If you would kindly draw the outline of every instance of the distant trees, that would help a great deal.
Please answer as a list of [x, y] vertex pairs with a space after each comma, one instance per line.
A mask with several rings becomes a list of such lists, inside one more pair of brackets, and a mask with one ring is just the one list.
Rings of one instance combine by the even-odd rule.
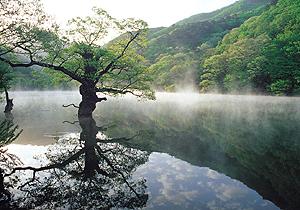
[[149, 67], [149, 71], [155, 77], [154, 86], [158, 89], [168, 91], [175, 91], [182, 88], [186, 87], [188, 85], [193, 86], [196, 82], [198, 75], [197, 71], [198, 63], [194, 56], [194, 55], [186, 53], [178, 53], [174, 55], [164, 55], [157, 59], [157, 62]]
[[[167, 28], [163, 28], [159, 30], [153, 30], [149, 31], [149, 44], [144, 53], [150, 64], [150, 70], [156, 69], [155, 79], [154, 83], [159, 90], [173, 91], [181, 87], [184, 82], [186, 86], [196, 86], [200, 83], [200, 91], [205, 92], [212, 90], [222, 92], [237, 90], [241, 91], [240, 86], [244, 90], [253, 88], [252, 80], [264, 79], [260, 83], [265, 83], [268, 78], [264, 78], [264, 74], [258, 73], [248, 80], [245, 78], [241, 82], [239, 77], [247, 77], [247, 73], [242, 75], [235, 70], [235, 75], [227, 76], [225, 72], [227, 67], [223, 66], [226, 60], [229, 56], [218, 48], [214, 49], [223, 38], [227, 34], [233, 29], [233, 31], [250, 18], [261, 14], [270, 8], [272, 0], [253, 1], [251, 0], [240, 0], [229, 6], [210, 13], [196, 15], [181, 21]], [[189, 63], [196, 66], [193, 74], [189, 74], [194, 80], [185, 80], [185, 75], [191, 69], [191, 65], [187, 65], [187, 62], [183, 61], [179, 64], [181, 59], [177, 60], [178, 54], [190, 59]], [[260, 84], [256, 90], [269, 94], [269, 90], [260, 87], [265, 84]], [[234, 63], [235, 69], [244, 68], [241, 64], [240, 68]], [[231, 55], [235, 56], [235, 60], [238, 59], [238, 55]], [[240, 85], [233, 82], [239, 81]], [[252, 45], [252, 51], [256, 49]], [[236, 50], [230, 49], [234, 51], [238, 50], [236, 45]], [[173, 69], [177, 69], [176, 73]], [[166, 62], [167, 58], [170, 61]], [[205, 62], [208, 57], [209, 59]]]
[[298, 35], [300, 31], [299, 24], [299, 20], [300, 6], [298, 1], [281, 0], [260, 16], [252, 18], [244, 23], [240, 28], [232, 30], [222, 41], [216, 49], [215, 53], [204, 62], [205, 73], [201, 76], [200, 88], [204, 91], [215, 89], [225, 92], [236, 91], [255, 91], [280, 95], [286, 95], [299, 94], [300, 90], [300, 53], [300, 38]]
[[229, 45], [225, 52], [220, 54], [214, 55], [206, 59], [204, 63], [204, 67], [205, 71], [201, 76], [201, 81], [200, 86], [202, 91], [217, 90], [221, 91], [221, 92], [249, 90], [253, 88], [259, 89], [259, 91], [266, 92], [266, 85], [269, 80], [268, 76], [264, 72], [262, 64], [266, 59], [262, 54], [261, 49], [257, 46], [262, 46], [268, 41], [268, 37], [262, 36], [255, 39], [249, 38], [242, 39], [231, 45]]
[[75, 82], [77, 81], [72, 80], [67, 76], [59, 72], [55, 72], [49, 69], [34, 67], [30, 67], [16, 68], [11, 71], [13, 77], [11, 87], [12, 90], [68, 90], [75, 89], [78, 87], [78, 83]]

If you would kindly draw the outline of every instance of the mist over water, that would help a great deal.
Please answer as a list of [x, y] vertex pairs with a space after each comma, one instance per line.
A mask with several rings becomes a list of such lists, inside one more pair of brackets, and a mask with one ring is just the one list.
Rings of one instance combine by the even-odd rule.
[[[300, 125], [300, 98], [260, 96], [249, 96], [221, 95], [211, 94], [203, 95], [195, 93], [157, 93], [155, 101], [147, 100], [139, 100], [132, 96], [126, 96], [114, 98], [109, 98], [107, 102], [98, 103], [94, 116], [95, 120], [100, 124], [111, 124], [118, 123], [118, 127], [128, 126], [135, 130], [135, 127], [146, 129], [150, 124], [163, 123], [171, 128], [182, 129], [186, 132], [189, 132], [192, 126], [194, 129], [206, 127], [208, 129], [217, 126], [220, 132], [225, 132], [230, 129], [241, 133], [243, 129], [253, 133], [249, 135], [256, 135], [256, 133], [264, 133], [268, 135], [276, 130], [276, 124], [284, 130], [297, 129]], [[13, 112], [14, 118], [14, 122], [25, 130], [18, 140], [19, 143], [30, 143], [40, 145], [48, 144], [53, 141], [48, 136], [80, 131], [80, 127], [72, 125], [64, 121], [73, 122], [77, 120], [77, 108], [71, 107], [65, 108], [61, 106], [73, 103], [78, 106], [81, 97], [77, 91], [47, 91], [43, 92], [35, 91], [31, 92], [15, 92], [11, 93], [15, 106]], [[255, 130], [258, 124], [261, 126], [259, 130]], [[233, 126], [235, 124], [239, 127]]]
[[[221, 95], [211, 94], [203, 95], [195, 93], [156, 93], [157, 99], [153, 101], [147, 100], [138, 100], [132, 96], [126, 96], [114, 98], [109, 97], [108, 101], [99, 103], [93, 117], [99, 126], [107, 126], [106, 136], [113, 138], [128, 137], [140, 134], [130, 142], [130, 147], [138, 150], [150, 152], [149, 160], [138, 167], [133, 177], [145, 177], [148, 184], [147, 188], [151, 195], [147, 205], [147, 209], [181, 209], [187, 206], [191, 209], [196, 209], [200, 206], [204, 209], [222, 208], [227, 209], [275, 209], [279, 208], [292, 209], [299, 206], [298, 178], [300, 174], [300, 98], [256, 96]], [[77, 109], [71, 107], [65, 108], [61, 106], [73, 103], [78, 106], [80, 99], [79, 93], [74, 91], [49, 91], [43, 92], [14, 92], [10, 94], [14, 101], [14, 123], [24, 130], [20, 137], [10, 147], [10, 151], [20, 152], [23, 144], [31, 144], [26, 147], [30, 154], [26, 153], [27, 161], [32, 162], [30, 157], [45, 151], [44, 147], [34, 147], [30, 150], [30, 145], [48, 146], [61, 139], [79, 136], [81, 129], [77, 122]]]

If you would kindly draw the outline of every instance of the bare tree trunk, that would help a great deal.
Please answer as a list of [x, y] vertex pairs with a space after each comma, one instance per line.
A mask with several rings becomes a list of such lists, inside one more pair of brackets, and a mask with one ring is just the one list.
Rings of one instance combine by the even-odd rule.
[[3, 112], [7, 113], [11, 113], [11, 112], [13, 108], [13, 99], [10, 99], [9, 96], [8, 92], [6, 87], [4, 88], [5, 92], [6, 102], [5, 111]]

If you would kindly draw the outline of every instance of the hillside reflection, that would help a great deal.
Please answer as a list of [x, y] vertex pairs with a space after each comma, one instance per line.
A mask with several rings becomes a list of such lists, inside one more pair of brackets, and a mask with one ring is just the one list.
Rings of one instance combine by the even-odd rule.
[[[114, 131], [110, 131], [110, 135], [125, 134], [129, 135], [141, 130], [148, 134], [148, 138], [138, 136], [132, 144], [136, 148], [151, 151], [167, 153], [197, 166], [207, 167], [240, 181], [260, 194], [263, 198], [271, 201], [282, 209], [294, 210], [300, 208], [300, 188], [300, 120], [299, 103], [263, 101], [247, 99], [243, 101], [237, 97], [231, 101], [220, 101], [223, 105], [209, 104], [212, 106], [206, 106], [202, 102], [198, 108], [194, 105], [182, 104], [173, 105], [168, 102], [163, 103], [158, 109], [153, 109], [136, 106], [134, 110], [116, 103], [109, 107], [116, 112], [108, 114], [104, 109], [102, 116], [122, 123]], [[117, 114], [121, 109], [124, 114], [121, 116]], [[141, 111], [139, 115], [133, 114]]]

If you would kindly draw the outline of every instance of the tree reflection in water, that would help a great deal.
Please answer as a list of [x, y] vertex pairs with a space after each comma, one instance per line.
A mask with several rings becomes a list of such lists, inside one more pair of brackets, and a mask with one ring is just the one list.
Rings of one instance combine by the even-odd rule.
[[147, 161], [149, 154], [136, 149], [126, 148], [117, 142], [131, 140], [125, 138], [113, 139], [109, 139], [99, 131], [102, 127], [97, 127], [96, 123], [92, 117], [80, 117], [79, 122], [82, 129], [80, 137], [72, 136], [60, 139], [57, 143], [49, 147], [48, 152], [44, 155], [49, 164], [40, 168], [30, 167], [15, 167], [6, 177], [21, 171], [32, 171], [32, 176], [27, 180], [22, 182], [18, 187], [26, 196], [19, 197], [16, 202], [20, 204], [24, 208], [35, 208], [50, 209], [57, 208], [80, 209], [92, 208], [103, 209], [109, 209], [113, 207], [120, 208], [140, 208], [146, 205], [148, 198], [144, 179], [136, 180], [132, 180], [131, 176], [137, 167]]
[[7, 151], [8, 150], [3, 147], [12, 142], [19, 136], [22, 131], [16, 131], [18, 130], [18, 126], [14, 125], [12, 119], [13, 119], [11, 114], [10, 118], [8, 118], [0, 122], [0, 207], [4, 209], [7, 209], [12, 207], [10, 204], [11, 198], [11, 194], [7, 188], [10, 187], [8, 183], [13, 183], [17, 181], [19, 179], [15, 176], [11, 176], [9, 182], [4, 183], [4, 174], [6, 173], [12, 168], [16, 166], [21, 164], [21, 163], [20, 159], [16, 156], [7, 152]]

